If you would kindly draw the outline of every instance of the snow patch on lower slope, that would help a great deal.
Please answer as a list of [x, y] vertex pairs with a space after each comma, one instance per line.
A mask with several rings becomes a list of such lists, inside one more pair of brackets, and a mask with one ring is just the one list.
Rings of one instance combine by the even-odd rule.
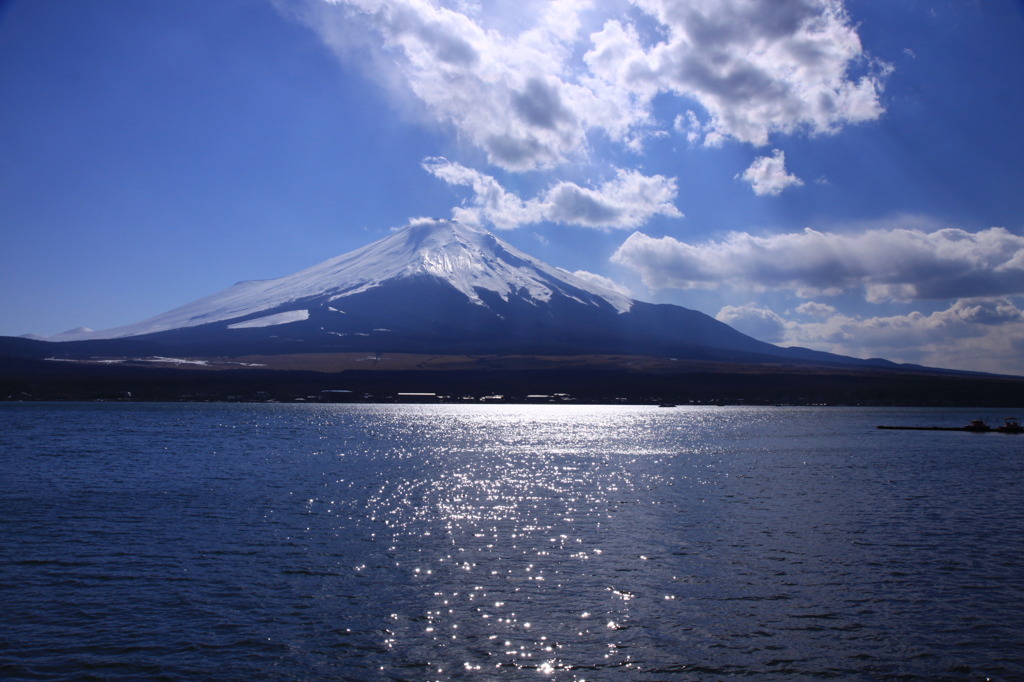
[[293, 310], [261, 317], [229, 325], [228, 329], [260, 328], [307, 320], [310, 314], [308, 310]]

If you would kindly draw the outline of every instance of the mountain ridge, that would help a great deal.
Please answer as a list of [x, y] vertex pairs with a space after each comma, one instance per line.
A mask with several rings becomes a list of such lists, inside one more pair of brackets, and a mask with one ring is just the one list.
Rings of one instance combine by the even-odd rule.
[[117, 356], [130, 347], [150, 349], [153, 354], [185, 357], [315, 353], [374, 352], [425, 354], [573, 355], [598, 354], [642, 355], [728, 362], [793, 362], [880, 367], [897, 366], [882, 359], [864, 360], [801, 348], [784, 348], [754, 339], [701, 312], [674, 305], [641, 302], [532, 257], [483, 229], [447, 220], [423, 219], [412, 223], [375, 242], [281, 278], [246, 281], [138, 323], [101, 331], [78, 330], [47, 339], [42, 347], [59, 357]]

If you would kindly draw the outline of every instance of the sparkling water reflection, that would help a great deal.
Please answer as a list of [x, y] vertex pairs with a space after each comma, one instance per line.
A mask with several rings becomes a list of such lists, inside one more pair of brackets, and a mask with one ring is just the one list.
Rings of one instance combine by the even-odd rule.
[[570, 406], [2, 405], [2, 601], [10, 623], [0, 641], [0, 674], [12, 679], [72, 676], [262, 679], [713, 679], [727, 676], [974, 679], [1022, 677], [1024, 508], [1019, 477], [1023, 440], [999, 434], [877, 432], [879, 420], [967, 421], [960, 411], [892, 412], [848, 409], [602, 407]]

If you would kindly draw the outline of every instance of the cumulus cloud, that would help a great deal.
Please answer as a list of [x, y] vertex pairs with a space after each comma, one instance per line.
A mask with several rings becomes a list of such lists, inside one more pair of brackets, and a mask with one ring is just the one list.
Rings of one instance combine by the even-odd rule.
[[[601, 60], [592, 57], [588, 63], [601, 78], [649, 98], [660, 92], [671, 92], [700, 102], [709, 117], [701, 130], [710, 144], [725, 136], [763, 146], [771, 133], [807, 129], [814, 133], [831, 133], [847, 124], [876, 119], [883, 111], [879, 98], [888, 66], [867, 61], [856, 30], [839, 0], [779, 0], [771, 3], [754, 0], [636, 0], [634, 4], [659, 22], [667, 38], [651, 46], [643, 45], [636, 31], [614, 18], [608, 21], [603, 31], [593, 36], [594, 47], [589, 55], [613, 55]], [[851, 66], [861, 63], [868, 68], [860, 77], [850, 78]], [[690, 121], [687, 130], [700, 130]]]
[[760, 340], [772, 343], [783, 341], [785, 337], [786, 327], [786, 321], [773, 311], [753, 304], [749, 304], [741, 306], [724, 306], [715, 318], [746, 334]]
[[613, 255], [612, 260], [637, 271], [650, 288], [715, 288], [723, 286], [755, 290], [791, 290], [804, 297], [822, 294], [833, 295], [858, 289], [872, 302], [981, 297], [1024, 293], [1024, 238], [999, 227], [973, 232], [952, 228], [927, 231], [920, 229], [873, 229], [854, 234], [824, 233], [808, 228], [801, 232], [768, 236], [734, 233], [720, 241], [691, 244], [669, 237], [654, 238], [639, 232], [632, 234]]
[[438, 157], [425, 159], [423, 166], [427, 171], [449, 184], [470, 187], [474, 193], [468, 206], [458, 207], [453, 210], [453, 218], [472, 224], [490, 224], [500, 229], [511, 229], [521, 225], [539, 222], [543, 217], [536, 202], [526, 202], [514, 194], [505, 190], [495, 178], [446, 159]]
[[[485, 152], [490, 165], [513, 171], [548, 168], [587, 157], [594, 132], [637, 152], [646, 136], [658, 133], [651, 102], [660, 94], [676, 95], [702, 107], [701, 117], [691, 110], [677, 118], [677, 126], [693, 141], [713, 145], [729, 138], [764, 146], [773, 132], [831, 133], [850, 123], [876, 119], [882, 112], [879, 96], [886, 73], [865, 57], [856, 29], [839, 0], [634, 0], [631, 10], [617, 3], [601, 5], [580, 0], [547, 3], [540, 13], [521, 7], [524, 17], [514, 31], [493, 20], [497, 10], [454, 3], [450, 6], [425, 0], [308, 0], [303, 17], [346, 62], [359, 53], [370, 57], [383, 83], [418, 100], [429, 117], [454, 129], [462, 139]], [[643, 33], [630, 16], [645, 24]], [[584, 29], [584, 19], [599, 29]]]
[[673, 203], [677, 192], [675, 179], [658, 175], [646, 176], [636, 171], [618, 170], [613, 179], [593, 187], [585, 187], [569, 182], [557, 182], [537, 197], [525, 200], [507, 190], [493, 177], [440, 157], [425, 159], [423, 166], [432, 174], [450, 184], [470, 187], [474, 193], [467, 204], [453, 210], [453, 217], [464, 222], [492, 225], [502, 230], [543, 221], [597, 228], [635, 228], [655, 215], [682, 216]]
[[600, 287], [627, 297], [632, 298], [632, 294], [628, 288], [609, 278], [592, 272], [582, 270], [578, 270], [571, 273], [574, 276], [590, 284]]
[[531, 28], [512, 36], [485, 26], [479, 12], [462, 11], [424, 0], [334, 0], [309, 3], [306, 19], [344, 60], [352, 60], [354, 43], [372, 57], [385, 82], [398, 91], [412, 93], [431, 118], [454, 129], [460, 137], [486, 153], [490, 163], [501, 168], [520, 171], [551, 166], [587, 155], [586, 131], [593, 126], [606, 128], [599, 119], [602, 107], [593, 90], [574, 75], [568, 63], [578, 37], [580, 3], [565, 1], [553, 4], [533, 20]]
[[830, 305], [818, 302], [811, 301], [807, 301], [796, 308], [796, 312], [801, 315], [814, 318], [825, 318], [836, 314], [836, 308]]
[[905, 314], [885, 316], [860, 316], [840, 313], [826, 304], [806, 303], [790, 313], [782, 315], [754, 304], [738, 307], [727, 306], [719, 312], [718, 318], [755, 337], [789, 346], [803, 346], [856, 357], [884, 357], [894, 361], [1008, 374], [1024, 374], [1024, 312], [1016, 302], [1006, 297], [959, 299], [946, 308], [929, 313], [914, 311]]
[[771, 157], [764, 156], [756, 158], [749, 168], [739, 177], [750, 184], [754, 192], [759, 196], [767, 195], [772, 196], [778, 196], [786, 187], [803, 185], [803, 181], [796, 176], [787, 173], [785, 166], [785, 156], [783, 151], [776, 149]]

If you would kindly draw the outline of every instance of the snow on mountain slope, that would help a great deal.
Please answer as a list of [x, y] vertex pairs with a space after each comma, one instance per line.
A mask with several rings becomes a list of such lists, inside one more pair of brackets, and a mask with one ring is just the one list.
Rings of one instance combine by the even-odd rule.
[[309, 318], [309, 312], [306, 310], [294, 310], [273, 314], [228, 325], [228, 329], [236, 329], [259, 328], [291, 323], [292, 322], [303, 321]]
[[[504, 300], [517, 295], [535, 303], [548, 302], [556, 292], [587, 305], [610, 305], [620, 313], [629, 311], [634, 303], [630, 298], [542, 262], [518, 250], [485, 230], [446, 220], [419, 220], [376, 242], [286, 277], [269, 280], [241, 282], [226, 290], [132, 325], [99, 331], [75, 330], [51, 337], [51, 341], [122, 338], [230, 320], [291, 305], [294, 314], [276, 319], [281, 323], [307, 318], [302, 313], [303, 303], [320, 305], [328, 301], [341, 308], [345, 297], [366, 291], [391, 280], [427, 275], [443, 280], [477, 304], [483, 306], [478, 290], [494, 291]], [[229, 327], [245, 328], [242, 321]]]

